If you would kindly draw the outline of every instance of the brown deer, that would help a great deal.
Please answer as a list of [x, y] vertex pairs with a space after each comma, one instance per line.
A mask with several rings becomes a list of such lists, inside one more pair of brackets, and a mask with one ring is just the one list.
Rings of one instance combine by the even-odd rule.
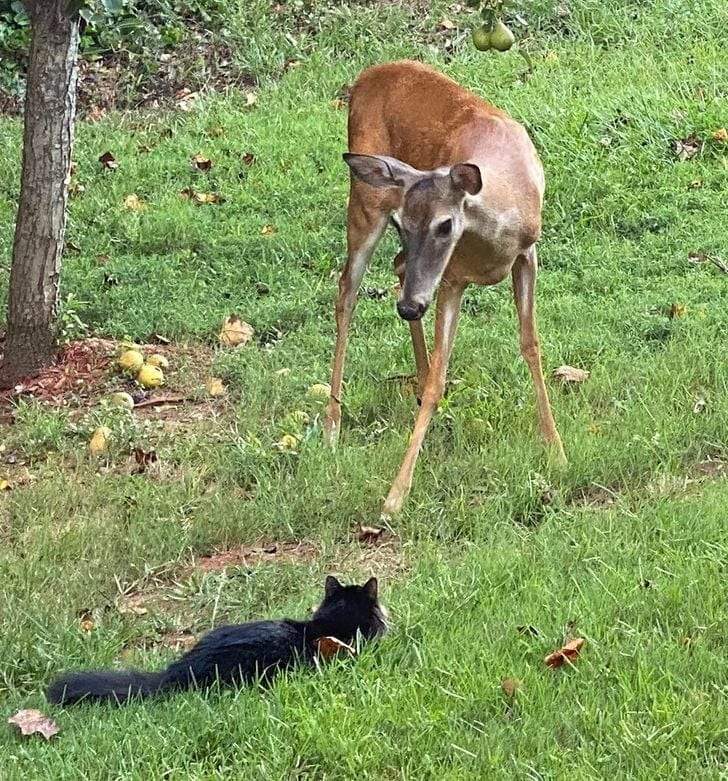
[[[535, 149], [524, 128], [509, 116], [431, 68], [417, 62], [401, 61], [370, 67], [360, 75], [351, 92], [348, 123], [349, 152], [343, 156], [352, 173], [347, 225], [348, 258], [340, 279], [336, 309], [337, 337], [332, 369], [331, 392], [324, 427], [326, 443], [335, 445], [340, 428], [342, 379], [350, 323], [363, 274], [389, 220], [399, 232], [402, 248], [394, 261], [401, 288], [397, 304], [398, 315], [409, 322], [415, 357], [421, 406], [405, 457], [383, 506], [383, 515], [398, 513], [410, 490], [415, 464], [427, 429], [443, 393], [464, 289], [468, 284], [493, 285], [511, 274], [520, 330], [520, 347], [535, 387], [540, 431], [558, 463], [566, 463], [562, 443], [554, 421], [543, 376], [534, 310], [535, 283], [537, 270], [536, 243], [540, 234], [545, 175]], [[438, 288], [434, 348], [429, 358], [421, 319]]]

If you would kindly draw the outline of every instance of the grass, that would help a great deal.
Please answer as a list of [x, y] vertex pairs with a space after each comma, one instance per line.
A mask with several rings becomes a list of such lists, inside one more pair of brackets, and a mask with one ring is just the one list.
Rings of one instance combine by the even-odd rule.
[[[49, 709], [40, 693], [54, 672], [67, 667], [118, 665], [161, 666], [174, 656], [170, 633], [198, 633], [223, 622], [307, 612], [329, 570], [351, 580], [377, 572], [395, 623], [389, 638], [357, 660], [283, 678], [269, 691], [195, 693], [120, 709], [93, 707], [53, 712], [63, 731], [50, 744], [0, 729], [0, 762], [3, 778], [578, 778], [725, 778], [728, 771], [726, 534], [728, 437], [727, 278], [710, 262], [690, 263], [689, 252], [726, 256], [728, 149], [710, 136], [728, 123], [724, 45], [727, 11], [719, 0], [634, 3], [575, 0], [565, 20], [545, 1], [530, 6], [532, 76], [518, 55], [484, 56], [458, 40], [450, 56], [436, 22], [451, 11], [441, 3], [418, 15], [403, 5], [315, 7], [305, 26], [289, 7], [293, 44], [255, 2], [248, 16], [231, 9], [231, 34], [247, 42], [236, 56], [261, 75], [254, 107], [238, 94], [206, 96], [188, 114], [118, 114], [78, 127], [75, 180], [86, 188], [73, 198], [63, 284], [66, 333], [145, 341], [154, 333], [173, 339], [170, 385], [197, 393], [202, 377], [214, 372], [228, 384], [226, 399], [130, 417], [103, 410], [22, 403], [2, 433], [4, 468], [16, 487], [0, 496], [0, 711], [4, 719], [23, 706]], [[327, 378], [333, 339], [333, 296], [344, 245], [344, 112], [331, 102], [367, 63], [403, 55], [424, 57], [513, 114], [530, 129], [546, 164], [548, 186], [539, 283], [539, 316], [546, 366], [570, 364], [591, 370], [590, 380], [571, 390], [551, 383], [555, 412], [571, 461], [565, 472], [551, 472], [535, 437], [532, 387], [519, 353], [508, 286], [468, 291], [452, 365], [451, 389], [425, 443], [412, 494], [387, 546], [364, 550], [351, 534], [357, 523], [372, 523], [402, 455], [416, 406], [410, 390], [390, 377], [413, 371], [409, 336], [393, 311], [393, 298], [360, 298], [348, 359], [343, 438], [335, 456], [320, 445], [320, 407], [304, 391]], [[18, 121], [0, 121], [0, 299], [5, 295], [19, 167]], [[304, 540], [316, 555], [283, 555], [221, 571], [199, 567], [199, 556], [260, 541]], [[211, 350], [221, 320], [236, 311], [256, 328], [256, 343], [236, 351]], [[574, 634], [588, 639], [576, 669], [549, 671], [543, 656]], [[274, 446], [299, 408], [312, 417], [299, 454], [279, 453]], [[92, 462], [85, 453], [88, 432], [102, 421], [113, 428], [115, 446], [107, 463]], [[389, 236], [364, 285], [388, 290], [395, 244]], [[161, 467], [145, 475], [130, 474], [129, 451], [135, 445], [157, 449]], [[671, 143], [694, 134], [705, 141], [698, 156], [678, 161]], [[224, 195], [222, 204], [196, 206], [178, 195], [186, 187]], [[188, 158], [199, 151], [214, 161], [209, 174], [191, 172]], [[523, 682], [513, 705], [504, 698], [499, 683], [514, 676]], [[124, 594], [138, 595], [147, 613], [123, 612]], [[104, 172], [96, 158], [111, 149], [120, 166]], [[148, 203], [139, 213], [122, 206], [132, 192]], [[92, 617], [93, 630], [82, 632], [79, 616]], [[300, 66], [281, 72], [285, 58], [298, 58]]]

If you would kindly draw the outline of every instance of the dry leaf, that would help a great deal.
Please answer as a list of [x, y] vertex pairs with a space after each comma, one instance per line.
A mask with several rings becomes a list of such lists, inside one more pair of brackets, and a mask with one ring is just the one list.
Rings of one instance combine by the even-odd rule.
[[370, 544], [378, 542], [383, 535], [384, 529], [377, 527], [373, 527], [361, 525], [359, 529], [358, 538], [359, 542]]
[[456, 29], [457, 26], [456, 23], [444, 16], [438, 23], [438, 28], [442, 30], [451, 30]]
[[231, 314], [223, 323], [219, 336], [220, 343], [226, 346], [236, 346], [248, 343], [252, 339], [254, 332], [252, 326], [241, 320], [237, 315]]
[[501, 681], [501, 688], [504, 694], [509, 700], [513, 700], [515, 697], [522, 684], [519, 679], [511, 678], [506, 678]]
[[201, 171], [209, 171], [212, 166], [212, 161], [209, 159], [198, 153], [191, 158], [191, 163], [193, 167]]
[[111, 170], [118, 169], [119, 165], [114, 156], [109, 150], [101, 155], [98, 159], [104, 168]]
[[0, 492], [8, 491], [11, 490], [12, 486], [10, 482], [6, 479], [0, 479]]
[[549, 668], [554, 669], [558, 668], [566, 664], [573, 664], [577, 659], [586, 641], [584, 638], [577, 638], [568, 642], [561, 648], [551, 653], [545, 657], [545, 663]]
[[718, 142], [723, 143], [728, 142], [728, 130], [725, 128], [719, 128], [712, 133], [712, 139]]
[[245, 98], [246, 106], [250, 107], [257, 103], [257, 94], [253, 92], [246, 92]]
[[693, 408], [693, 413], [698, 414], [702, 413], [705, 409], [707, 405], [707, 402], [704, 397], [700, 396], [695, 402]]
[[95, 624], [93, 620], [90, 616], [90, 614], [86, 614], [86, 617], [83, 617], [80, 622], [80, 627], [83, 632], [90, 633], [95, 628]]
[[137, 466], [134, 471], [135, 474], [141, 474], [145, 473], [148, 467], [158, 462], [158, 457], [156, 452], [154, 449], [147, 451], [139, 447], [134, 449], [133, 453]]
[[145, 209], [147, 205], [143, 200], [139, 198], [136, 194], [132, 193], [124, 198], [123, 204], [125, 208], [129, 209], [133, 211], [141, 211]]
[[679, 318], [683, 317], [687, 311], [685, 305], [680, 303], [672, 303], [668, 311], [668, 317], [672, 319]]
[[250, 166], [254, 163], [256, 159], [253, 153], [248, 152], [248, 153], [243, 154], [242, 158], [242, 162], [246, 165]]
[[563, 365], [554, 370], [553, 377], [565, 383], [579, 383], [583, 382], [589, 378], [590, 374], [588, 370], [572, 367], [567, 365]]
[[8, 718], [8, 723], [17, 726], [20, 730], [22, 735], [41, 734], [47, 741], [59, 732], [59, 728], [55, 722], [40, 711], [35, 709], [19, 710], [16, 714]]
[[356, 651], [352, 646], [345, 643], [332, 636], [323, 636], [316, 640], [317, 653], [319, 658], [324, 659], [329, 659], [342, 653], [346, 653], [352, 656], [356, 655]]
[[347, 102], [341, 98], [337, 98], [332, 100], [330, 104], [334, 109], [339, 110], [343, 109], [347, 107]]
[[276, 229], [274, 225], [267, 224], [262, 227], [260, 231], [262, 235], [267, 236], [272, 235], [276, 233]]
[[702, 140], [693, 134], [685, 138], [673, 141], [673, 151], [680, 161], [686, 161], [691, 159], [697, 155], [702, 149]]
[[105, 114], [105, 109], [97, 106], [92, 106], [86, 114], [85, 118], [87, 121], [92, 123], [101, 120]]
[[209, 395], [213, 397], [218, 397], [224, 395], [226, 391], [225, 385], [221, 379], [217, 377], [209, 377], [206, 381], [205, 386]]

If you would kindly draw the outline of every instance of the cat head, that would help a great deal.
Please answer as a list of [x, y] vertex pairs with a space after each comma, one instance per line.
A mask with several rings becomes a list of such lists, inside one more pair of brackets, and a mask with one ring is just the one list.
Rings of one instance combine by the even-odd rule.
[[331, 635], [347, 643], [355, 641], [358, 634], [368, 640], [384, 634], [387, 628], [387, 611], [379, 602], [378, 580], [374, 576], [361, 585], [352, 585], [346, 586], [340, 583], [335, 576], [326, 577], [323, 600], [311, 619], [317, 626], [317, 630], [323, 635]]

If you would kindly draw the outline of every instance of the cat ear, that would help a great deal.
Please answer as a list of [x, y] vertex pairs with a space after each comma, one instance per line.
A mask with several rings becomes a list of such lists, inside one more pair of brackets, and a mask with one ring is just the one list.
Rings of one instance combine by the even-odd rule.
[[376, 577], [372, 577], [364, 584], [363, 589], [366, 595], [372, 599], [376, 600], [378, 596], [378, 582]]
[[343, 588], [341, 583], [337, 579], [336, 577], [330, 575], [326, 577], [325, 584], [325, 596], [330, 597]]

